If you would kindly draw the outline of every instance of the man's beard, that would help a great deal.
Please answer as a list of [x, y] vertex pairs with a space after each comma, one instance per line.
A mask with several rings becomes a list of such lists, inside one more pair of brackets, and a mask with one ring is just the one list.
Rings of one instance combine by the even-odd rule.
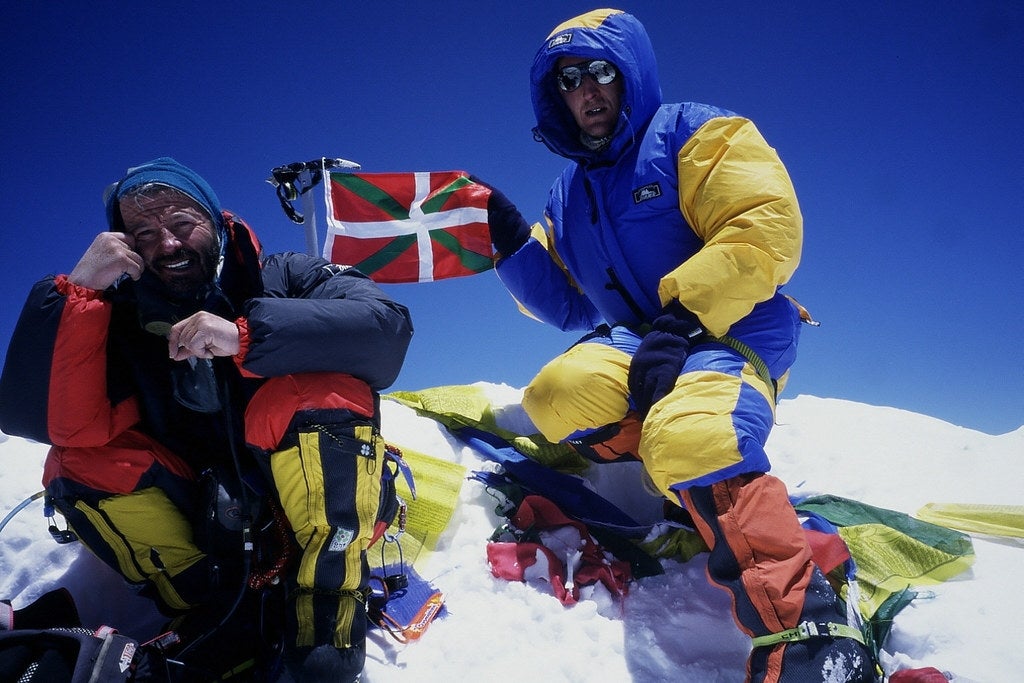
[[[184, 247], [169, 258], [157, 260], [156, 268], [149, 266], [135, 285], [136, 304], [140, 327], [156, 335], [166, 337], [172, 325], [200, 310], [211, 293], [216, 289], [214, 273], [219, 257], [219, 250], [209, 249], [205, 255]], [[189, 265], [188, 272], [173, 278], [161, 277], [159, 267], [160, 262], [176, 263], [186, 259], [199, 266]]]
[[[206, 288], [214, 279], [214, 273], [219, 253], [216, 245], [211, 245], [211, 249], [201, 252], [183, 247], [170, 256], [162, 258], [155, 262], [150, 269], [155, 278], [171, 297], [180, 300], [186, 300], [194, 297]], [[166, 264], [177, 263], [187, 259], [191, 264], [180, 274], [162, 267]]]

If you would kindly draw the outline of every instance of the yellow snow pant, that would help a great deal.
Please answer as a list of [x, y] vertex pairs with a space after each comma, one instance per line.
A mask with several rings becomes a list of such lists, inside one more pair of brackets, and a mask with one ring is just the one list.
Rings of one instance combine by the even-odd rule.
[[89, 550], [153, 600], [164, 613], [173, 614], [206, 602], [216, 590], [237, 590], [237, 582], [220, 560], [211, 557], [200, 548], [194, 533], [198, 484], [190, 467], [150, 436], [131, 429], [100, 447], [51, 447], [44, 469], [44, 485], [54, 504]]
[[[722, 344], [700, 345], [689, 356], [672, 392], [654, 405], [639, 429], [623, 429], [624, 433], [633, 433], [637, 441], [631, 446], [619, 443], [615, 451], [629, 450], [641, 460], [658, 489], [678, 504], [680, 492], [690, 486], [710, 484], [742, 473], [767, 471], [770, 466], [763, 447], [774, 421], [774, 387], [763, 381], [755, 368], [742, 354]], [[544, 366], [524, 391], [523, 407], [541, 433], [550, 441], [583, 441], [611, 425], [625, 425], [634, 420], [627, 383], [631, 353], [640, 338], [617, 327], [612, 332], [614, 344], [595, 342], [579, 343]]]

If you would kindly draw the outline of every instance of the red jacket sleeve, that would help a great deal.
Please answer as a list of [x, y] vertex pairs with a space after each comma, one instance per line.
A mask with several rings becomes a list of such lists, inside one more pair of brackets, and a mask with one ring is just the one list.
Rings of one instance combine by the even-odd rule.
[[107, 341], [112, 305], [103, 299], [100, 292], [72, 284], [63, 275], [55, 279], [55, 287], [66, 299], [59, 321], [52, 356], [49, 381], [47, 425], [51, 444], [63, 446], [95, 446], [104, 445], [139, 421], [138, 405], [134, 399], [125, 400], [115, 406], [111, 404], [107, 390]]

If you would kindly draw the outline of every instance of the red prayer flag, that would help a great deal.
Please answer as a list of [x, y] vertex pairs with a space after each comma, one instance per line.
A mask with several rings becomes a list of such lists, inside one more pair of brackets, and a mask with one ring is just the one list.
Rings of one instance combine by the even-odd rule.
[[325, 185], [328, 229], [322, 256], [334, 263], [353, 266], [376, 281], [384, 283], [424, 282], [475, 274], [493, 268], [493, 253], [487, 221], [487, 204], [491, 189], [472, 181], [461, 171], [437, 172], [367, 173], [331, 172]]

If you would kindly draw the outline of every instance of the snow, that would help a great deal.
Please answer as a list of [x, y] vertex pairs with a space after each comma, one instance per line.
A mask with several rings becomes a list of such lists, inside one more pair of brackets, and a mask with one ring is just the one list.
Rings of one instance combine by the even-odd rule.
[[[494, 500], [475, 482], [467, 481], [438, 549], [417, 565], [418, 572], [445, 593], [447, 614], [433, 623], [421, 640], [403, 645], [376, 631], [369, 639], [366, 682], [488, 680], [509, 676], [519, 680], [584, 681], [742, 681], [749, 641], [734, 627], [726, 594], [706, 583], [704, 554], [685, 563], [663, 561], [667, 573], [633, 582], [625, 599], [614, 598], [603, 588], [586, 588], [578, 605], [563, 608], [544, 583], [508, 582], [491, 577], [485, 554], [486, 540], [501, 521], [494, 511]], [[801, 395], [780, 402], [777, 425], [768, 444], [774, 471], [794, 493], [830, 493], [911, 514], [928, 502], [1020, 505], [1024, 428], [995, 437], [903, 410]], [[1024, 650], [1015, 642], [1024, 605], [1024, 592], [1013, 585], [1024, 562], [1024, 547], [1020, 542], [974, 537], [976, 560], [972, 571], [932, 588], [934, 598], [917, 600], [899, 614], [883, 650], [885, 671], [930, 666], [949, 672], [954, 681], [995, 683], [1017, 681], [1024, 666]], [[120, 579], [76, 544], [58, 545], [50, 539], [38, 500], [17, 515], [0, 534], [0, 594], [19, 608], [58, 584], [71, 588], [85, 623], [132, 624], [136, 629], [156, 628], [157, 619], [146, 602], [130, 593]], [[395, 401], [382, 402], [385, 438], [402, 446], [476, 470], [493, 467], [431, 420]], [[5, 513], [37, 490], [46, 446], [0, 434], [0, 509]], [[529, 424], [518, 405], [521, 390], [503, 385], [480, 384], [495, 403], [501, 424], [522, 433]], [[617, 503], [640, 518], [658, 506], [639, 486], [617, 491]], [[604, 465], [587, 475], [598, 489], [636, 477], [633, 465]]]

